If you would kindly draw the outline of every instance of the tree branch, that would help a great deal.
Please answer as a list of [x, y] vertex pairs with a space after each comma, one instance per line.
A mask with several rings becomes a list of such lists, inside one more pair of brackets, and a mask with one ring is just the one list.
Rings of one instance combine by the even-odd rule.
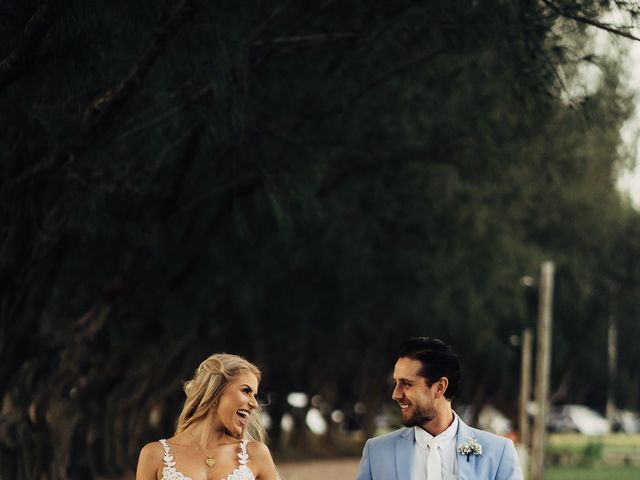
[[38, 8], [26, 24], [20, 45], [3, 59], [0, 62], [0, 90], [8, 86], [20, 76], [30, 66], [30, 61], [34, 59], [41, 41], [55, 22], [55, 17], [54, 10], [49, 0], [43, 0]]
[[113, 119], [131, 97], [141, 89], [142, 82], [165, 48], [169, 36], [190, 19], [193, 12], [194, 0], [181, 0], [162, 27], [152, 35], [149, 44], [139, 59], [120, 83], [113, 89], [109, 88], [95, 99], [83, 112], [82, 127], [76, 137], [65, 148], [57, 148], [49, 155], [19, 176], [13, 183], [12, 188], [18, 187], [27, 179], [35, 175], [69, 163], [74, 160], [76, 154], [86, 150], [98, 135], [106, 130]]
[[[260, 56], [251, 63], [254, 68], [258, 68], [263, 65], [266, 64], [278, 48], [275, 42], [263, 42], [257, 36], [267, 28], [268, 22], [260, 26], [258, 30], [253, 35], [250, 43], [255, 46], [270, 43], [272, 47], [268, 49]], [[318, 18], [330, 7], [337, 1], [335, 0], [324, 0], [326, 1], [322, 4], [309, 15], [301, 21], [285, 32], [280, 33], [286, 37], [290, 37], [298, 32], [308, 24], [311, 23]], [[278, 13], [274, 12], [274, 16]]]
[[[170, 291], [176, 291], [183, 287], [188, 277], [201, 263], [202, 252], [206, 250], [207, 243], [212, 236], [220, 226], [225, 215], [233, 209], [234, 202], [238, 201], [241, 198], [247, 197], [255, 193], [262, 183], [262, 180], [258, 174], [250, 174], [239, 180], [228, 193], [220, 202], [220, 206], [210, 218], [204, 233], [197, 238], [190, 234], [186, 235], [186, 230], [184, 237], [188, 238], [188, 242], [190, 246], [191, 253], [187, 258], [179, 272], [170, 279], [169, 285]], [[187, 240], [181, 242], [186, 245]]]
[[356, 38], [356, 34], [344, 32], [335, 32], [331, 33], [324, 33], [288, 36], [274, 38], [272, 39], [261, 39], [254, 42], [255, 47], [270, 43], [277, 44], [315, 44], [313, 45], [343, 40], [345, 39], [350, 40]]
[[430, 51], [420, 56], [409, 61], [396, 66], [388, 71], [370, 81], [366, 84], [358, 91], [351, 95], [342, 103], [324, 111], [307, 115], [307, 118], [326, 118], [352, 108], [357, 104], [372, 91], [394, 78], [409, 72], [415, 67], [432, 60], [445, 52], [445, 48], [438, 48], [440, 49]]
[[193, 0], [182, 0], [175, 8], [161, 29], [154, 33], [146, 49], [138, 61], [115, 89], [108, 89], [96, 98], [85, 110], [83, 116], [83, 131], [90, 136], [103, 129], [105, 125], [122, 107], [129, 98], [140, 89], [143, 80], [164, 50], [169, 36], [190, 19], [193, 13]]
[[640, 38], [611, 25], [606, 23], [591, 19], [582, 15], [572, 13], [564, 10], [548, 0], [541, 0], [544, 5], [559, 15], [572, 20], [589, 25], [593, 26], [619, 36], [640, 42]]

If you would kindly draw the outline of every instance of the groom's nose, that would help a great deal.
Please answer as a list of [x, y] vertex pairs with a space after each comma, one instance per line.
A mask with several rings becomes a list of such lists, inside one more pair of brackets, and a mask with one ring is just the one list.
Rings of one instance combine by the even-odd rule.
[[396, 384], [394, 387], [392, 394], [392, 400], [396, 401], [401, 399], [402, 397], [403, 399], [404, 393], [402, 392], [402, 388], [400, 385]]

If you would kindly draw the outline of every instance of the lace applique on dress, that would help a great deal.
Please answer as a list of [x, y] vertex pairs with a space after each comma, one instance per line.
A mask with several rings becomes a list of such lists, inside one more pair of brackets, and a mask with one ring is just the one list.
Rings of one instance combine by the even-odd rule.
[[175, 467], [175, 462], [170, 452], [170, 449], [166, 440], [166, 439], [159, 440], [163, 448], [164, 452], [163, 461], [164, 465], [165, 465], [163, 469], [162, 480], [193, 480], [189, 477], [185, 477], [182, 473], [177, 471]]
[[253, 473], [247, 466], [248, 461], [247, 444], [247, 440], [242, 440], [240, 444], [240, 450], [238, 453], [238, 459], [239, 465], [231, 474], [227, 476], [226, 480], [255, 480]]
[[[238, 455], [238, 460], [239, 466], [230, 474], [226, 478], [220, 480], [255, 480], [253, 473], [247, 466], [248, 461], [247, 444], [247, 440], [243, 440], [240, 444]], [[189, 477], [185, 477], [182, 473], [177, 471], [175, 467], [175, 462], [171, 454], [169, 446], [165, 438], [158, 441], [162, 444], [164, 452], [163, 461], [164, 465], [162, 477], [162, 480], [193, 480]]]

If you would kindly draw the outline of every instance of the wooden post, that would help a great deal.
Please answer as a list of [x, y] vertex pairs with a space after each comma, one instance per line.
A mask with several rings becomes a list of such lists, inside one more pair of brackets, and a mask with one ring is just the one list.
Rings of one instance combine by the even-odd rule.
[[532, 336], [531, 328], [527, 328], [523, 330], [521, 345], [521, 361], [520, 388], [518, 416], [518, 421], [519, 443], [517, 449], [524, 480], [527, 480], [528, 476], [529, 455], [531, 442], [527, 405], [530, 399], [531, 391]]
[[532, 442], [532, 480], [543, 480], [544, 475], [545, 442], [548, 411], [549, 381], [550, 377], [551, 343], [553, 296], [553, 284], [554, 266], [553, 262], [546, 261], [541, 264], [541, 273], [539, 287], [538, 325], [536, 360], [536, 381], [535, 396], [537, 408], [537, 414], [534, 419]]
[[527, 405], [530, 399], [531, 388], [532, 333], [530, 328], [526, 328], [523, 332], [521, 346], [521, 364], [520, 385], [519, 408], [518, 428], [519, 434], [519, 443], [526, 447], [530, 446], [531, 442], [529, 430], [529, 424], [527, 412]]
[[606, 409], [606, 416], [611, 425], [613, 423], [615, 411], [615, 402], [614, 398], [617, 370], [617, 339], [618, 335], [617, 330], [617, 323], [614, 315], [610, 314], [608, 329], [608, 387]]

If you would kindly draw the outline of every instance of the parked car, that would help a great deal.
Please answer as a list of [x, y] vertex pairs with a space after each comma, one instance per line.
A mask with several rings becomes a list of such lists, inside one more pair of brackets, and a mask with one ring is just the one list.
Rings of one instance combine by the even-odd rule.
[[[514, 429], [512, 421], [496, 408], [490, 405], [485, 405], [481, 409], [477, 419], [477, 427], [500, 435], [507, 435], [513, 432]], [[454, 409], [460, 418], [467, 423], [471, 423], [472, 413], [471, 406], [467, 405], [459, 405]]]
[[584, 405], [563, 405], [552, 408], [549, 417], [548, 426], [548, 430], [552, 432], [578, 432], [587, 435], [602, 435], [611, 432], [611, 426], [608, 420], [594, 410]]
[[625, 433], [640, 433], [640, 416], [637, 412], [633, 412], [628, 410], [616, 410], [613, 417], [612, 426], [613, 431]]

